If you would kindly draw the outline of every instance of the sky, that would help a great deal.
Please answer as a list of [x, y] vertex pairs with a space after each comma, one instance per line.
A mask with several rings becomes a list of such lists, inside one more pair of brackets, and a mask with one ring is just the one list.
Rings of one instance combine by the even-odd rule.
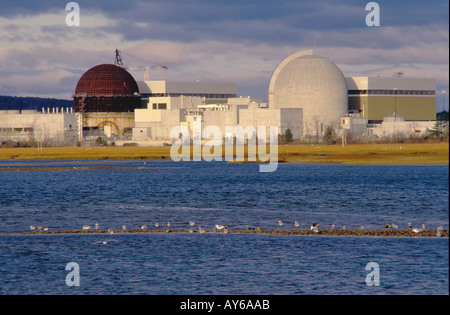
[[[78, 81], [82, 74], [95, 65], [114, 62], [115, 49], [121, 50], [124, 66], [167, 66], [167, 71], [157, 68], [149, 72], [150, 79], [165, 79], [175, 81], [195, 81], [234, 82], [238, 84], [238, 95], [260, 97], [267, 101], [267, 88], [273, 71], [284, 58], [300, 50], [313, 48], [315, 54], [328, 58], [338, 66], [346, 76], [392, 76], [396, 72], [403, 71], [405, 77], [423, 77], [437, 79], [437, 111], [448, 110], [449, 80], [449, 2], [445, 0], [420, 1], [416, 0], [400, 1], [390, 0], [376, 1], [380, 9], [380, 26], [366, 26], [366, 16], [372, 12], [366, 10], [367, 1], [347, 0], [310, 1], [300, 0], [166, 0], [147, 1], [141, 0], [114, 1], [76, 0], [80, 8], [80, 26], [67, 26], [65, 17], [71, 12], [65, 9], [68, 1], [47, 0], [39, 1], [1, 0], [0, 5], [0, 95], [49, 97], [71, 99]], [[136, 80], [143, 80], [144, 71], [130, 70]]]

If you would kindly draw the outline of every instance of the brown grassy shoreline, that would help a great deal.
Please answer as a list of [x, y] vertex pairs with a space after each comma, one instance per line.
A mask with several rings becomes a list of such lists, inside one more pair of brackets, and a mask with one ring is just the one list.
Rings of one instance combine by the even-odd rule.
[[[436, 237], [436, 230], [426, 230], [416, 233], [408, 229], [326, 229], [322, 229], [317, 233], [307, 229], [289, 229], [265, 230], [261, 229], [257, 230], [235, 229], [230, 231], [227, 233], [249, 234], [272, 235], [293, 235], [336, 236], [353, 236], [359, 237], [363, 236], [378, 237]], [[67, 234], [108, 234], [108, 230], [66, 230], [52, 231], [20, 232], [0, 233], [0, 235], [44, 235]], [[127, 233], [198, 233], [198, 230], [178, 229], [149, 229], [145, 230], [137, 229], [124, 230], [113, 230], [116, 234]], [[449, 230], [443, 230], [441, 233], [441, 237], [449, 237]], [[206, 233], [224, 233], [220, 231], [216, 232], [213, 230], [205, 230]]]
[[[449, 143], [396, 144], [354, 144], [345, 146], [316, 144], [312, 145], [300, 144], [278, 145], [278, 161], [284, 163], [324, 163], [347, 164], [449, 164]], [[71, 147], [46, 147], [41, 150], [34, 148], [0, 148], [0, 160], [36, 160], [40, 161], [49, 160], [87, 160], [130, 159], [164, 159], [171, 160], [170, 147], [91, 147], [87, 148]]]

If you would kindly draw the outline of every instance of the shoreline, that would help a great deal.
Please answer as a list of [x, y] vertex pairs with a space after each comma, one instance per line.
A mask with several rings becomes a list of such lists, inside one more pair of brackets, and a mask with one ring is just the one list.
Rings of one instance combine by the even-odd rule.
[[[418, 232], [414, 232], [408, 229], [327, 229], [321, 229], [318, 233], [307, 229], [302, 229], [273, 229], [269, 230], [259, 229], [253, 229], [249, 230], [243, 229], [232, 229], [228, 230], [228, 234], [247, 234], [270, 235], [298, 235], [331, 236], [344, 236], [359, 237], [363, 236], [378, 237], [434, 237], [439, 238], [436, 234], [436, 230], [429, 229]], [[32, 235], [81, 234], [87, 234], [110, 235], [107, 230], [103, 229], [101, 230], [66, 230], [44, 231], [12, 232], [0, 232], [0, 235]], [[144, 230], [140, 229], [132, 229], [128, 230], [113, 230], [114, 234], [135, 233], [133, 234], [158, 233], [193, 233], [200, 234], [198, 229], [148, 229]], [[208, 230], [204, 230], [205, 233], [211, 234], [227, 234], [222, 231]], [[442, 230], [440, 237], [449, 238], [449, 230]]]
[[[312, 144], [286, 144], [278, 146], [278, 163], [311, 163], [349, 165], [427, 165], [433, 164], [440, 165], [449, 165], [449, 143], [443, 142], [441, 143], [381, 144], [353, 144], [344, 146], [338, 145]], [[110, 147], [45, 147], [39, 150], [35, 148], [0, 148], [0, 161], [69, 161], [92, 160], [152, 160], [171, 161], [170, 146], [154, 147], [124, 147], [112, 146]], [[229, 161], [233, 163], [262, 163], [259, 161], [246, 161]], [[217, 153], [217, 157], [223, 160], [225, 153], [223, 146], [222, 151]], [[244, 151], [247, 157], [247, 146]]]

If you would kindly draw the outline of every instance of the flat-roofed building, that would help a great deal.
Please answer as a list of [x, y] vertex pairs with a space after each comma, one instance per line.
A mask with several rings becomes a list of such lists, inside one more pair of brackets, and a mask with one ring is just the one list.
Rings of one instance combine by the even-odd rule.
[[205, 98], [205, 103], [216, 103], [220, 100], [226, 101], [228, 98], [237, 97], [237, 83], [222, 82], [180, 81], [170, 81], [162, 80], [160, 81], [139, 81], [137, 82], [141, 96], [144, 102], [150, 98], [155, 97], [178, 97], [182, 96], [189, 97], [200, 97]]
[[72, 145], [76, 144], [79, 138], [78, 129], [79, 119], [79, 115], [66, 108], [54, 108], [50, 109], [43, 109], [41, 113], [36, 110], [0, 110], [0, 143], [8, 141], [32, 145], [36, 143], [40, 143], [46, 145]]
[[436, 79], [422, 78], [394, 77], [347, 77], [346, 80], [348, 91], [348, 110], [358, 110], [369, 122], [381, 122], [384, 117], [391, 115], [400, 115], [404, 117], [406, 121], [425, 121], [436, 120], [436, 98], [435, 94], [436, 86]]

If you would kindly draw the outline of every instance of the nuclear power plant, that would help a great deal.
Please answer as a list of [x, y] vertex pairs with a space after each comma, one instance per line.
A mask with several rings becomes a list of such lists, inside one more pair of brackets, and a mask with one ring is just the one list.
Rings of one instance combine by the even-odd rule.
[[306, 141], [321, 141], [327, 128], [332, 128], [339, 135], [351, 134], [353, 138], [372, 139], [395, 137], [425, 136], [434, 125], [436, 118], [436, 81], [431, 78], [409, 78], [398, 74], [392, 77], [345, 77], [339, 67], [326, 58], [314, 55], [313, 50], [305, 50], [293, 54], [284, 59], [274, 70], [267, 89], [267, 102], [263, 102], [263, 98], [238, 96], [236, 82], [182, 82], [162, 80], [154, 81], [137, 81], [119, 62], [94, 66], [81, 76], [73, 93], [73, 109], [69, 110], [13, 111], [0, 110], [0, 141], [38, 141], [55, 145], [71, 145], [100, 137], [115, 141], [117, 145], [133, 142], [139, 145], [151, 145], [158, 141], [172, 141], [171, 130], [177, 126], [184, 126], [192, 132], [194, 122], [201, 122], [202, 127], [217, 125], [226, 136], [225, 126], [260, 127], [277, 126], [281, 136], [289, 129], [294, 139]]

